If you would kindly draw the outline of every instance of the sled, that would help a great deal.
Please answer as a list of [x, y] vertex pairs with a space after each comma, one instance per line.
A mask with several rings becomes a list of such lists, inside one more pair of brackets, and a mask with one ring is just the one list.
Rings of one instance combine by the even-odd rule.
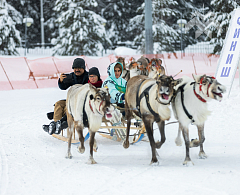
[[[98, 132], [100, 135], [106, 138], [116, 141], [120, 142], [125, 140], [126, 135], [127, 121], [126, 121], [122, 119], [121, 121], [122, 122], [117, 125], [114, 125], [109, 121], [104, 118], [103, 119], [102, 124]], [[136, 120], [136, 123], [132, 122], [130, 128], [130, 136], [132, 137], [132, 141], [131, 144], [137, 143], [143, 140], [146, 131], [145, 127], [143, 123], [140, 126], [140, 121]], [[60, 134], [52, 134], [52, 136], [56, 138], [65, 142], [68, 142], [68, 138], [67, 131], [62, 130]], [[76, 139], [76, 136], [75, 131], [73, 132], [72, 143], [75, 144], [79, 143], [79, 139]], [[85, 141], [90, 137], [89, 132], [87, 132], [85, 136]], [[137, 126], [136, 124], [137, 122]]]

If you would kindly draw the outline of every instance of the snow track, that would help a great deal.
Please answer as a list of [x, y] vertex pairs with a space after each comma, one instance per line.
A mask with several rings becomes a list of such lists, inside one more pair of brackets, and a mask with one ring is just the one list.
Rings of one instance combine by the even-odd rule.
[[0, 170], [0, 195], [5, 195], [6, 192], [8, 187], [8, 164], [7, 159], [4, 148], [2, 142], [1, 138], [0, 141], [0, 165], [1, 163]]

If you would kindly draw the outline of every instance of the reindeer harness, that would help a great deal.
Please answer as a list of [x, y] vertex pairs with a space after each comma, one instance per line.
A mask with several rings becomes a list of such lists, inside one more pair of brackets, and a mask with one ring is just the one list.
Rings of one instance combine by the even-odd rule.
[[[183, 85], [180, 87], [179, 88], [181, 92], [181, 100], [183, 108], [185, 113], [192, 122], [193, 123], [196, 121], [194, 120], [192, 115], [190, 114], [189, 113], [186, 108], [184, 104], [184, 88], [186, 84], [184, 85]], [[195, 83], [197, 82], [193, 82], [189, 85], [193, 85], [193, 90], [196, 97], [201, 101], [205, 103], [208, 102], [198, 94], [196, 93], [195, 88]], [[212, 83], [213, 82], [212, 79], [216, 79], [213, 77], [209, 77], [211, 80], [209, 84], [207, 90], [207, 96], [209, 97], [208, 91], [210, 86]], [[202, 91], [202, 82], [204, 78], [203, 76], [200, 81], [199, 90], [200, 91]]]
[[153, 115], [156, 122], [159, 122], [160, 120], [159, 114], [158, 114], [154, 111], [150, 105], [149, 100], [149, 92], [150, 88], [155, 84], [153, 84], [148, 87], [142, 92], [140, 96], [138, 95], [140, 90], [140, 88], [142, 84], [145, 80], [143, 80], [140, 84], [137, 90], [136, 101], [136, 106], [138, 110], [138, 112], [141, 118], [142, 116], [140, 110], [140, 102], [143, 97], [147, 98], [146, 99], [146, 103], [149, 110]]

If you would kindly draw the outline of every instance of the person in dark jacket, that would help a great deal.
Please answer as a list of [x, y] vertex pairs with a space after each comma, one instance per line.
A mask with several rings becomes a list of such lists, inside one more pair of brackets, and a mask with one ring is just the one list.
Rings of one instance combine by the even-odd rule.
[[[58, 81], [58, 85], [61, 90], [65, 90], [75, 84], [84, 84], [88, 83], [89, 78], [88, 77], [88, 72], [84, 69], [86, 68], [84, 59], [80, 58], [76, 58], [74, 61], [72, 66], [73, 72], [69, 74], [61, 74], [59, 79]], [[54, 108], [54, 112], [51, 112], [47, 114], [49, 119], [53, 119], [53, 121], [48, 125], [43, 125], [43, 130], [49, 133], [50, 135], [54, 133], [59, 133], [55, 131], [57, 126], [59, 130], [67, 127], [66, 106], [66, 100], [60, 100], [55, 103]]]
[[[46, 131], [50, 134], [54, 134], [52, 133], [58, 134], [64, 129], [68, 127], [66, 114], [64, 114], [64, 116], [54, 124], [44, 125], [43, 127], [44, 131]], [[101, 80], [99, 71], [97, 67], [93, 67], [89, 69], [89, 78], [88, 83], [90, 83], [97, 88], [101, 88], [102, 84], [102, 80]], [[66, 102], [65, 104], [64, 113], [66, 113]]]

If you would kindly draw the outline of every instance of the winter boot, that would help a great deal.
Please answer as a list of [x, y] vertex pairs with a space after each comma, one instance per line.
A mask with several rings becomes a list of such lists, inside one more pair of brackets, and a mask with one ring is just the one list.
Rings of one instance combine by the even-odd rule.
[[56, 134], [60, 134], [61, 130], [62, 130], [68, 127], [67, 121], [60, 122], [62, 121], [60, 120], [56, 122], [56, 129], [54, 133]]
[[49, 132], [49, 125], [43, 125], [42, 127], [45, 132]]
[[47, 114], [47, 118], [50, 120], [52, 120], [54, 115], [54, 112], [50, 112], [48, 113]]
[[49, 125], [49, 130], [48, 132], [51, 136], [54, 132], [55, 134], [56, 128], [56, 122], [52, 121]]

